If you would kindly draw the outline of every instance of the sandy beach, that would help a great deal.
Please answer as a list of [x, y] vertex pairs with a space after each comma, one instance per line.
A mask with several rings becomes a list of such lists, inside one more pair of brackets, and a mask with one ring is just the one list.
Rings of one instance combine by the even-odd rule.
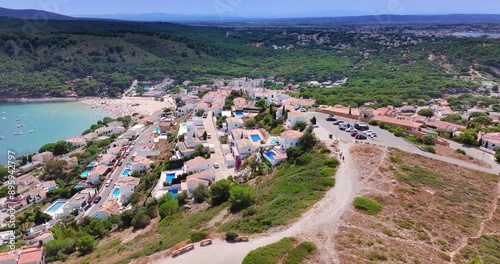
[[106, 111], [110, 112], [119, 117], [127, 115], [131, 115], [134, 113], [138, 113], [142, 115], [149, 115], [158, 110], [161, 110], [165, 108], [175, 109], [175, 104], [174, 100], [170, 96], [165, 96], [163, 102], [159, 101], [156, 101], [152, 98], [130, 97], [124, 97], [120, 99], [98, 98], [84, 98], [81, 102], [91, 105], [93, 107], [100, 108]]

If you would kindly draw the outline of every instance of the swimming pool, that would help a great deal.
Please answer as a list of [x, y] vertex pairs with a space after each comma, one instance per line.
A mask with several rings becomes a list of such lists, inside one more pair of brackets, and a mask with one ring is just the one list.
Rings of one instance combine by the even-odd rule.
[[167, 173], [166, 176], [166, 181], [167, 183], [171, 183], [173, 179], [177, 178], [176, 177], [176, 174], [174, 173]]
[[176, 189], [172, 190], [169, 190], [168, 193], [170, 193], [173, 197], [177, 197], [178, 193], [178, 190]]
[[264, 152], [264, 155], [271, 160], [274, 161], [274, 156], [276, 156], [276, 153], [271, 151], [267, 152]]
[[158, 126], [155, 130], [156, 133], [160, 133], [161, 132], [161, 128], [159, 127]]
[[85, 185], [81, 183], [79, 183], [75, 185], [74, 188], [77, 189], [81, 189], [85, 187]]
[[92, 168], [98, 165], [100, 163], [94, 162], [92, 162], [88, 164], [87, 167], [88, 168]]
[[244, 116], [243, 112], [236, 112], [234, 113], [236, 117], [244, 117]]
[[261, 139], [261, 137], [259, 135], [255, 134], [251, 135], [250, 136], [252, 141], [257, 142], [255, 141], [260, 141]]
[[52, 213], [53, 213], [60, 209], [66, 202], [64, 201], [56, 201], [56, 202], [52, 204], [49, 208], [45, 210], [45, 212]]
[[86, 170], [85, 171], [81, 173], [82, 174], [79, 176], [84, 178], [88, 177], [88, 176], [90, 172], [91, 171]]
[[115, 197], [119, 197], [120, 195], [120, 188], [115, 188], [113, 191], [113, 196]]
[[97, 213], [96, 213], [93, 218], [96, 219], [100, 218], [99, 217], [99, 214]]
[[127, 169], [124, 170], [121, 176], [126, 177], [124, 176], [129, 176], [129, 175], [132, 171], [132, 170], [127, 168]]
[[270, 140], [270, 143], [278, 143], [280, 142], [276, 139], [274, 138]]

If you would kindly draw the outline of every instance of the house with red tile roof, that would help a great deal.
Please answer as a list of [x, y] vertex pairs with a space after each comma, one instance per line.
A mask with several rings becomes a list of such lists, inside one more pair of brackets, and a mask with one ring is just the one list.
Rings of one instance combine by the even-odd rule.
[[86, 144], [86, 139], [83, 137], [74, 137], [66, 140], [66, 142], [70, 144], [74, 147], [78, 147], [82, 146]]
[[287, 115], [287, 123], [288, 127], [292, 127], [298, 122], [303, 122], [307, 123], [308, 121], [307, 115], [305, 113], [296, 111], [294, 112], [289, 112]]
[[205, 159], [201, 157], [195, 157], [195, 158], [188, 161], [184, 163], [184, 172], [187, 173], [192, 173], [208, 169], [213, 168], [214, 161], [211, 159]]
[[95, 216], [93, 217], [103, 220], [107, 220], [110, 216], [118, 214], [120, 210], [119, 209], [118, 199], [108, 199], [97, 212]]
[[280, 141], [279, 141], [281, 145], [283, 150], [285, 150], [291, 147], [297, 147], [300, 139], [303, 135], [303, 133], [299, 131], [292, 130], [288, 130], [281, 133], [281, 137]]
[[410, 121], [406, 120], [389, 117], [383, 116], [376, 116], [371, 120], [377, 120], [377, 121], [386, 123], [391, 125], [396, 126], [402, 127], [412, 131], [418, 131], [418, 130], [423, 124]]
[[45, 262], [45, 256], [43, 252], [43, 246], [25, 246], [20, 249], [19, 258], [18, 256], [17, 264], [44, 264]]
[[106, 176], [110, 169], [108, 166], [100, 165], [96, 166], [89, 172], [89, 173], [85, 179], [88, 182], [95, 183], [99, 181], [101, 177], [105, 177]]

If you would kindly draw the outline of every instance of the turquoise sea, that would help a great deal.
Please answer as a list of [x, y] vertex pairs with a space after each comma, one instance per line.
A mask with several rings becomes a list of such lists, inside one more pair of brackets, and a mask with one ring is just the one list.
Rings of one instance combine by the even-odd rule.
[[[77, 102], [51, 102], [49, 103], [0, 103], [0, 139], [0, 163], [5, 164], [7, 160], [7, 151], [10, 150], [14, 152], [19, 156], [37, 152], [40, 147], [47, 143], [63, 140], [72, 137], [81, 135], [81, 133], [99, 120], [107, 116], [114, 117], [114, 115], [103, 110], [91, 107], [83, 103]], [[16, 133], [21, 135], [14, 135]]]

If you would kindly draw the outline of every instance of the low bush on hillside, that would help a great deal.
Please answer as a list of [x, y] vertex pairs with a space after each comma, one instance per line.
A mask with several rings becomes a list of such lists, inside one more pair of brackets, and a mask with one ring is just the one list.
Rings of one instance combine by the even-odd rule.
[[456, 149], [455, 151], [460, 154], [465, 155], [466, 155], [466, 152], [464, 150], [460, 149]]
[[190, 237], [191, 242], [197, 242], [207, 238], [208, 237], [208, 233], [204, 232], [195, 232], [191, 234], [191, 239]]
[[298, 241], [294, 238], [283, 238], [283, 239], [275, 243], [262, 247], [256, 249], [250, 252], [244, 259], [242, 263], [245, 264], [258, 264], [273, 263], [296, 264], [304, 263], [311, 253], [316, 250], [316, 246], [311, 242], [304, 242], [295, 247], [295, 245]]
[[436, 152], [434, 148], [430, 146], [426, 145], [424, 146], [422, 146], [422, 150], [426, 151], [427, 152], [435, 154]]
[[355, 208], [369, 215], [374, 215], [378, 214], [381, 210], [381, 205], [367, 198], [363, 197], [358, 197], [354, 200], [353, 204]]

